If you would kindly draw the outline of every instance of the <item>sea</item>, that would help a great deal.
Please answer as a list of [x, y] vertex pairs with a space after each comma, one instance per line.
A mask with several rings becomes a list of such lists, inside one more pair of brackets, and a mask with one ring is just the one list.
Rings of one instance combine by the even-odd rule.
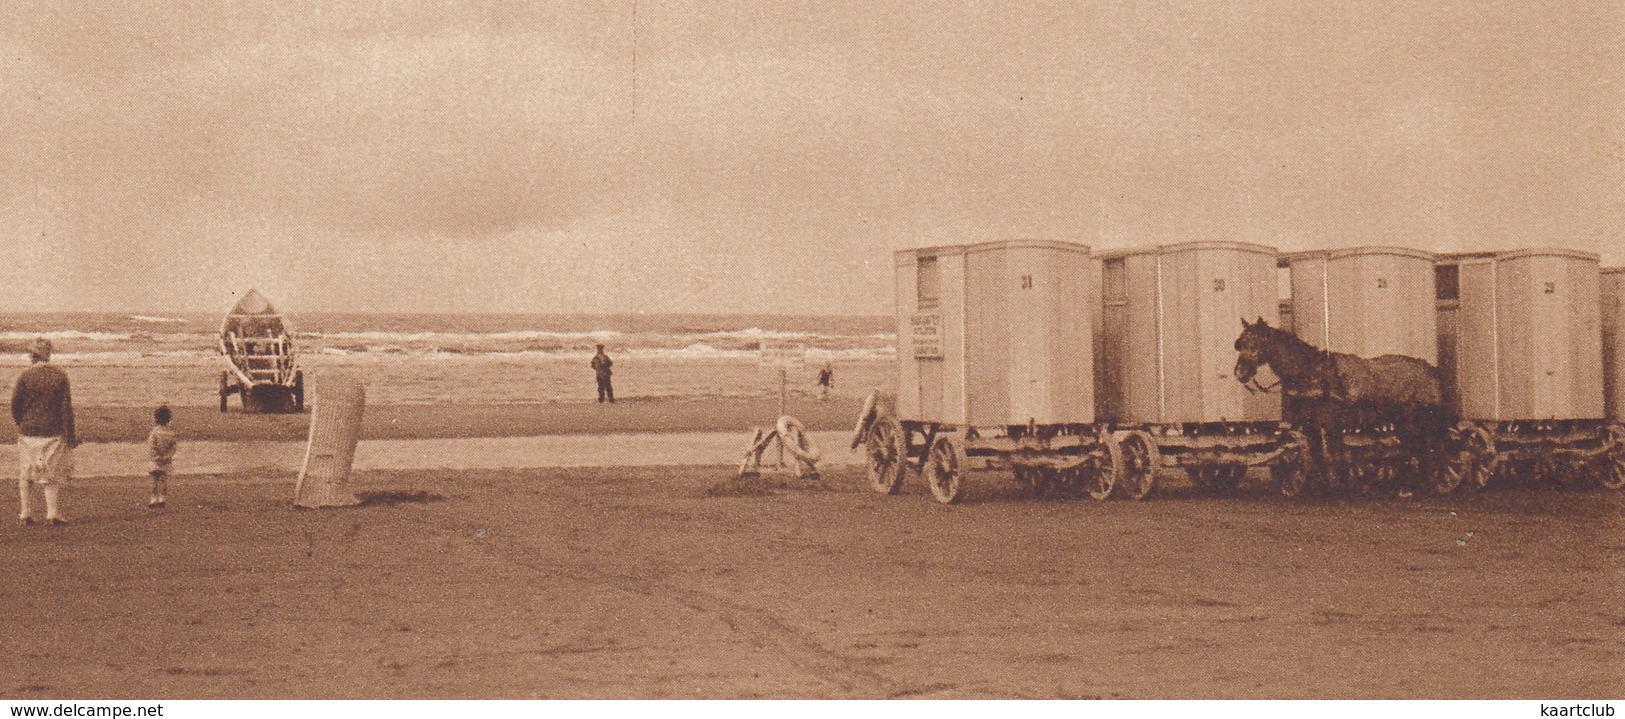
[[[596, 344], [603, 344], [614, 361], [617, 397], [636, 400], [773, 397], [780, 393], [780, 369], [760, 362], [763, 346], [805, 348], [805, 362], [785, 369], [784, 384], [795, 394], [812, 394], [817, 373], [828, 362], [835, 373], [836, 394], [858, 394], [895, 383], [895, 326], [891, 317], [653, 314], [613, 315], [515, 314], [314, 314], [285, 317], [295, 332], [300, 366], [313, 378], [327, 372], [354, 374], [366, 381], [369, 404], [492, 404], [594, 401], [596, 388], [589, 362]], [[24, 350], [34, 337], [49, 337], [55, 346], [54, 361], [70, 372], [76, 406], [216, 405], [223, 361], [217, 345], [220, 315], [152, 313], [0, 313], [0, 374], [8, 382], [29, 363]]]

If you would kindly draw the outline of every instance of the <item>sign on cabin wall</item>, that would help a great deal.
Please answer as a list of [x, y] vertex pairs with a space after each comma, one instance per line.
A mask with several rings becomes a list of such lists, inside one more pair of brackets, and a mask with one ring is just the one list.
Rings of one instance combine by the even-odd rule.
[[760, 347], [760, 367], [796, 368], [804, 365], [806, 356], [806, 344], [774, 344], [762, 343]]
[[942, 359], [942, 343], [940, 329], [940, 313], [916, 313], [911, 315], [910, 330], [910, 343], [913, 349], [913, 356], [917, 359]]

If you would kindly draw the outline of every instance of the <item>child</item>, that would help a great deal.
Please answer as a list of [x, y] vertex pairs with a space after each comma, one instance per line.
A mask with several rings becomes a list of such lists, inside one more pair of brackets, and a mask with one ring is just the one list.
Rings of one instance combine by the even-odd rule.
[[166, 405], [162, 405], [154, 411], [155, 425], [149, 434], [148, 442], [152, 466], [150, 473], [152, 481], [151, 495], [147, 507], [151, 509], [161, 509], [166, 506], [167, 496], [167, 478], [171, 470], [173, 459], [178, 445], [175, 433], [169, 426], [171, 419], [171, 409]]

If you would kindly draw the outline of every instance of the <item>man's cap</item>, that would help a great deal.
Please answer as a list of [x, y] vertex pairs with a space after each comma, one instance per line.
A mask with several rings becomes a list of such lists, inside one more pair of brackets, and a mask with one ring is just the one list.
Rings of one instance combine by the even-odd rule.
[[48, 359], [51, 355], [53, 350], [53, 346], [50, 340], [44, 337], [37, 337], [31, 343], [28, 351], [31, 356], [43, 359]]

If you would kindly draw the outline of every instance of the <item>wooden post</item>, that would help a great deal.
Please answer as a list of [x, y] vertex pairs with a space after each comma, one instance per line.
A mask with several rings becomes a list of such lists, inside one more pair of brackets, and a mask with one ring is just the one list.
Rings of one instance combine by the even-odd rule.
[[[780, 380], [780, 390], [778, 412], [779, 417], [785, 416], [787, 409], [787, 368], [781, 364], [779, 368]], [[783, 440], [780, 436], [777, 446], [778, 468], [786, 467], [785, 462]]]

